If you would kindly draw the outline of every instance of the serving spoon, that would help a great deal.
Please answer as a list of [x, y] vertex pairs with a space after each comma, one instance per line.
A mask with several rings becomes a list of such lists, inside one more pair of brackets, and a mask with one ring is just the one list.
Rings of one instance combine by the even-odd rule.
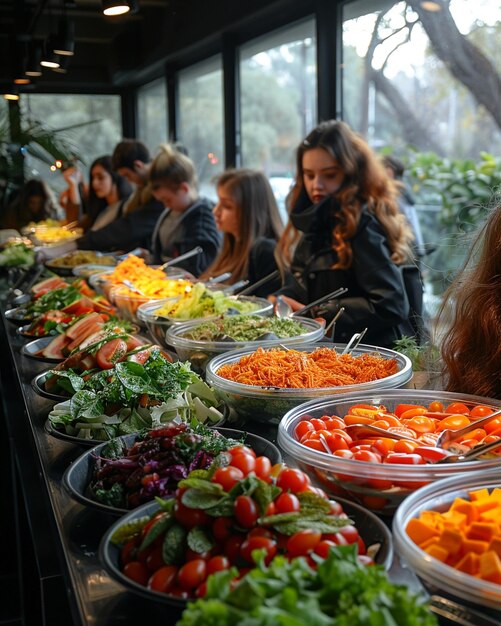
[[164, 270], [168, 268], [169, 266], [174, 265], [187, 259], [199, 254], [203, 253], [203, 249], [201, 246], [197, 246], [189, 251], [176, 257], [169, 260], [160, 266], [159, 269]]
[[278, 295], [274, 307], [274, 314], [278, 317], [291, 317], [302, 316], [312, 308], [323, 303], [341, 296], [345, 294], [349, 289], [342, 287], [306, 305], [297, 311], [293, 311], [289, 304], [284, 300], [282, 296]]

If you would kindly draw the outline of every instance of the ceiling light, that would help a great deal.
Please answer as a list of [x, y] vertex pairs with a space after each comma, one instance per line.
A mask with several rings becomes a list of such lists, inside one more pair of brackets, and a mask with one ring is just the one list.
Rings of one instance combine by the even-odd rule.
[[29, 78], [21, 77], [17, 78], [15, 78], [13, 82], [17, 85], [26, 85], [30, 83], [31, 82]]
[[40, 63], [41, 66], [52, 69], [60, 67], [60, 61], [58, 56], [53, 52], [51, 42], [50, 36], [46, 41], [44, 45], [44, 49]]
[[3, 96], [5, 100], [12, 101], [18, 101], [20, 98], [19, 94], [14, 91], [6, 93]]
[[73, 56], [75, 47], [74, 32], [74, 22], [66, 17], [62, 17], [59, 21], [57, 34], [51, 37], [50, 40], [52, 50], [55, 54], [65, 56]]
[[437, 2], [430, 0], [423, 0], [420, 4], [423, 9], [432, 12], [437, 12], [442, 10], [442, 6]]
[[130, 3], [126, 0], [102, 0], [102, 10], [104, 15], [109, 16], [116, 16], [125, 14], [130, 12], [131, 8]]
[[28, 53], [28, 57], [25, 69], [25, 75], [32, 77], [38, 77], [42, 75], [42, 72], [40, 67], [41, 55], [41, 45], [36, 42], [31, 42]]

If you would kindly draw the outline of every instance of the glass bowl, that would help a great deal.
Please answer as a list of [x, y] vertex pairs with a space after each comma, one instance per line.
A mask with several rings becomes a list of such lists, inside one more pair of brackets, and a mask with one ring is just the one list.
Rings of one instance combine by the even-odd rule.
[[98, 272], [92, 273], [87, 279], [90, 286], [99, 294], [105, 297], [110, 301], [110, 291], [112, 286], [113, 286], [110, 282], [106, 280], [106, 276], [112, 273], [115, 269], [112, 268]]
[[480, 579], [472, 575], [459, 571], [431, 556], [412, 541], [405, 531], [410, 520], [419, 516], [422, 511], [429, 510], [441, 512], [446, 511], [457, 497], [469, 500], [469, 492], [484, 489], [501, 489], [501, 469], [491, 471], [477, 471], [441, 480], [420, 489], [406, 499], [397, 510], [392, 526], [395, 549], [401, 560], [413, 570], [431, 593], [437, 593], [480, 609], [499, 619], [501, 608], [501, 585], [496, 583]]
[[[139, 307], [137, 314], [138, 319], [142, 324], [146, 326], [153, 340], [160, 345], [170, 348], [170, 344], [167, 341], [167, 332], [170, 327], [188, 321], [184, 319], [160, 316], [156, 315], [156, 311], [167, 304], [176, 302], [177, 298], [170, 298], [144, 304]], [[242, 314], [272, 315], [273, 305], [269, 300], [252, 296], [235, 296], [234, 298], [240, 301], [251, 302], [255, 303], [257, 308], [247, 313], [237, 313]], [[219, 316], [210, 316], [203, 318], [198, 318], [190, 321], [197, 323], [214, 319]], [[231, 314], [227, 312], [226, 315]]]
[[[307, 401], [336, 394], [345, 394], [352, 391], [370, 391], [381, 388], [393, 388], [400, 387], [406, 384], [412, 375], [412, 366], [410, 361], [406, 356], [389, 349], [360, 344], [352, 353], [353, 357], [365, 354], [377, 354], [386, 359], [397, 359], [397, 373], [382, 379], [363, 383], [333, 387], [315, 388], [292, 388], [264, 387], [243, 384], [223, 378], [217, 374], [221, 366], [233, 363], [255, 351], [247, 349], [230, 351], [214, 358], [206, 366], [206, 379], [224, 401], [240, 415], [248, 419], [276, 423], [290, 410]], [[305, 344], [293, 347], [299, 351], [310, 352], [320, 347], [336, 349], [337, 353], [342, 351], [347, 344], [336, 344], [324, 342], [313, 344]]]
[[188, 360], [191, 364], [193, 370], [203, 374], [209, 360], [222, 353], [237, 349], [255, 350], [259, 347], [270, 347], [279, 345], [294, 346], [305, 343], [311, 343], [321, 340], [324, 335], [324, 325], [310, 318], [298, 317], [293, 319], [304, 327], [304, 333], [292, 337], [246, 341], [238, 341], [230, 339], [223, 341], [209, 341], [190, 339], [184, 335], [201, 324], [198, 320], [173, 325], [167, 330], [166, 343], [174, 348], [182, 361]]
[[421, 487], [446, 477], [469, 473], [479, 469], [490, 469], [499, 465], [499, 458], [466, 461], [462, 463], [416, 465], [375, 463], [347, 459], [314, 450], [301, 444], [294, 435], [296, 426], [303, 420], [328, 415], [335, 415], [342, 418], [354, 404], [384, 405], [391, 412], [399, 403], [408, 404], [427, 405], [436, 400], [446, 405], [455, 402], [462, 402], [470, 408], [480, 404], [500, 409], [501, 401], [466, 394], [438, 391], [401, 389], [383, 390], [361, 393], [352, 393], [337, 397], [312, 401], [297, 407], [285, 415], [279, 426], [277, 441], [285, 456], [294, 460], [302, 469], [315, 476], [329, 492], [354, 500], [378, 514], [392, 514], [406, 497]]

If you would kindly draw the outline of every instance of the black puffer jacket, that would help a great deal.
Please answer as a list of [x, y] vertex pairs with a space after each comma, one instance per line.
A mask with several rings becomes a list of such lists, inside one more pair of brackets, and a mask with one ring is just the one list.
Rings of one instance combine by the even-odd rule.
[[303, 303], [309, 303], [343, 286], [348, 289], [346, 295], [319, 308], [314, 314], [325, 317], [328, 323], [341, 306], [346, 309], [336, 325], [335, 342], [346, 343], [354, 333], [369, 328], [362, 343], [391, 347], [394, 341], [404, 335], [412, 335], [413, 331], [409, 324], [409, 304], [404, 286], [401, 269], [392, 261], [383, 228], [375, 217], [367, 210], [363, 210], [357, 231], [351, 241], [354, 261], [348, 270], [331, 269], [338, 257], [331, 247], [333, 226], [335, 225], [337, 204], [334, 198], [328, 197], [317, 205], [305, 207], [305, 198], [297, 205], [290, 215], [295, 227], [303, 233], [295, 252], [290, 272], [280, 293], [294, 298]]

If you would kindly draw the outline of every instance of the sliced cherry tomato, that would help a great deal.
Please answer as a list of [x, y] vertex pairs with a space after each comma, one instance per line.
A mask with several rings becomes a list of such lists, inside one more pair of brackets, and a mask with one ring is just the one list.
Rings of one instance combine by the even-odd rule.
[[296, 427], [294, 432], [297, 439], [300, 440], [306, 434], [310, 432], [316, 430], [311, 422], [307, 420], [302, 420]]
[[403, 413], [409, 410], [416, 409], [424, 409], [426, 412], [426, 407], [421, 406], [423, 405], [403, 404], [398, 404], [394, 410], [395, 415], [399, 418], [401, 417]]
[[398, 453], [392, 452], [385, 458], [384, 462], [392, 464], [399, 464], [414, 465], [425, 464], [424, 459], [418, 454], [413, 453], [409, 454]]
[[321, 418], [324, 422], [327, 430], [331, 430], [335, 428], [340, 429], [345, 429], [345, 424], [344, 420], [337, 416], [324, 416]]
[[306, 441], [300, 442], [305, 446], [318, 451], [322, 452], [326, 452], [325, 448], [321, 442], [320, 440], [308, 439]]
[[397, 440], [393, 449], [393, 452], [400, 453], [406, 453], [408, 454], [413, 452], [415, 448], [419, 446], [419, 442], [415, 441], [405, 440]]
[[317, 431], [320, 430], [326, 430], [326, 426], [325, 422], [321, 419], [315, 418], [310, 419], [310, 423]]
[[417, 416], [425, 414], [425, 413], [429, 410], [424, 407], [418, 407], [410, 409], [409, 409], [405, 411], [398, 416], [400, 420], [405, 420], [410, 419]]
[[141, 364], [143, 364], [147, 362], [151, 355], [151, 351], [148, 347], [146, 349], [138, 351], [127, 357], [127, 360]]
[[354, 452], [353, 460], [365, 462], [377, 463], [381, 463], [381, 455], [369, 450], [362, 450], [364, 449]]
[[419, 446], [414, 449], [414, 453], [420, 455], [426, 462], [430, 463], [434, 463], [444, 458], [450, 454], [444, 449], [428, 446]]

